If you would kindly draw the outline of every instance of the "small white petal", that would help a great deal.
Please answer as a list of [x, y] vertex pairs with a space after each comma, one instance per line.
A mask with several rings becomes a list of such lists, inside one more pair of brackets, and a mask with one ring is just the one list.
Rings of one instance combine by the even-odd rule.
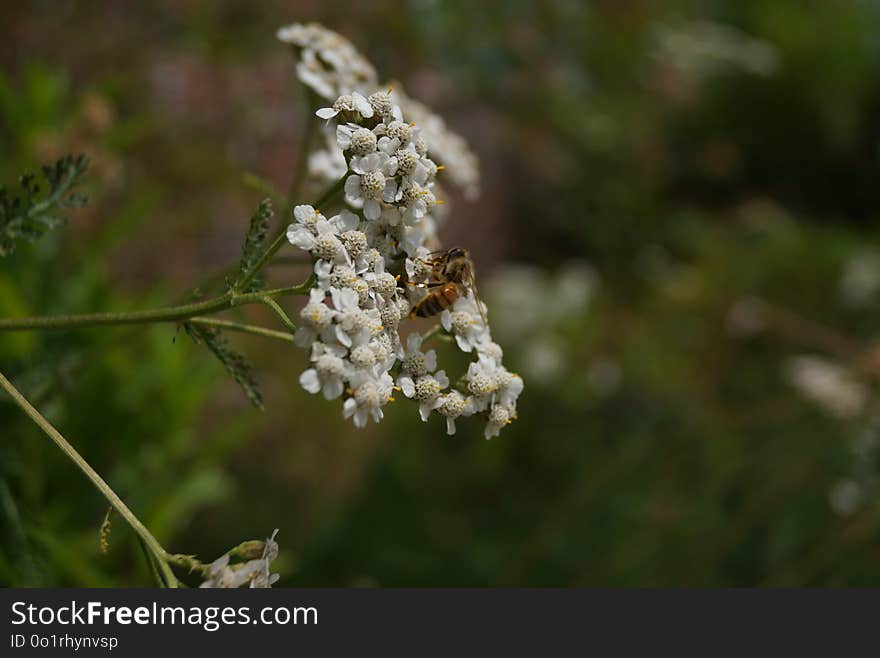
[[306, 347], [312, 343], [316, 337], [316, 333], [311, 328], [305, 327], [298, 327], [294, 335], [294, 343], [300, 347]]
[[302, 373], [299, 379], [300, 383], [304, 389], [310, 393], [314, 394], [321, 390], [321, 386], [317, 371], [313, 368], [307, 370]]
[[316, 111], [316, 114], [319, 118], [327, 120], [331, 119], [339, 113], [331, 107], [324, 107], [326, 108], [321, 108]]
[[437, 366], [437, 358], [436, 351], [432, 349], [425, 353], [425, 361], [426, 367], [429, 372], [433, 372]]
[[359, 208], [363, 201], [361, 193], [361, 176], [354, 174], [347, 178], [344, 187], [345, 198], [348, 203]]
[[336, 324], [335, 329], [336, 337], [339, 342], [347, 347], [351, 347], [352, 341], [351, 337], [343, 330], [341, 326], [337, 325]]
[[420, 349], [423, 340], [422, 335], [416, 332], [408, 334], [407, 341], [407, 352], [414, 352]]
[[334, 378], [326, 383], [323, 388], [324, 397], [328, 400], [332, 400], [341, 396], [344, 390], [344, 384], [342, 380], [338, 378]]
[[452, 328], [452, 323], [451, 314], [448, 310], [444, 310], [441, 314], [440, 320], [443, 327], [447, 332], [451, 332]]
[[408, 375], [401, 375], [398, 379], [398, 385], [401, 389], [401, 390], [407, 398], [412, 398], [415, 393], [414, 380]]
[[293, 213], [296, 220], [301, 223], [305, 223], [316, 214], [314, 208], [310, 205], [303, 204], [295, 206]]
[[352, 97], [356, 110], [365, 118], [371, 118], [373, 115], [373, 111], [372, 107], [364, 96], [357, 92], [353, 92]]
[[375, 153], [372, 153], [362, 157], [359, 163], [361, 169], [365, 172], [378, 170], [380, 168], [381, 162], [379, 154]]
[[338, 219], [337, 224], [341, 233], [343, 232], [357, 229], [360, 221], [358, 216], [354, 213], [348, 210], [342, 210], [337, 217]]
[[385, 184], [382, 193], [383, 200], [387, 203], [392, 203], [395, 199], [398, 191], [397, 182], [393, 179], [388, 179]]
[[306, 251], [310, 251], [315, 248], [316, 244], [314, 236], [306, 229], [302, 229], [300, 230], [288, 235], [289, 241], [294, 245]]
[[337, 125], [336, 135], [337, 143], [342, 150], [348, 149], [351, 145], [351, 138], [352, 132], [347, 126]]
[[378, 202], [372, 199], [366, 201], [364, 205], [364, 214], [367, 219], [373, 221], [377, 220], [381, 214], [381, 208]]

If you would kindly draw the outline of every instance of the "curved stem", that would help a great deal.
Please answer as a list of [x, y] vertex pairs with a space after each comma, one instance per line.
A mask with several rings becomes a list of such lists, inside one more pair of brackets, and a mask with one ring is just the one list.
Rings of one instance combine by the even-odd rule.
[[164, 580], [172, 587], [176, 587], [178, 582], [167, 562], [169, 555], [161, 545], [114, 491], [63, 436], [29, 402], [1, 372], [0, 374], [0, 388], [4, 389], [18, 406], [29, 416], [88, 478], [121, 516], [125, 519], [156, 558]]
[[261, 301], [273, 311], [282, 323], [290, 332], [294, 332], [296, 330], [296, 326], [284, 310], [275, 300], [270, 297], [264, 297]]
[[193, 318], [186, 321], [190, 323], [207, 326], [213, 326], [221, 329], [283, 340], [286, 342], [293, 342], [293, 335], [290, 333], [273, 330], [261, 327], [227, 320], [212, 318]]
[[[287, 241], [286, 232], [287, 229], [285, 225], [256, 262], [248, 273], [240, 280], [236, 286], [236, 290], [241, 290], [246, 289], [248, 284], [252, 281], [267, 263]], [[311, 205], [316, 208], [329, 202], [337, 193], [343, 189], [347, 174], [339, 179], [329, 188], [325, 192], [320, 198]]]
[[303, 98], [304, 118], [301, 145], [297, 155], [297, 159], [292, 180], [288, 190], [288, 198], [292, 204], [297, 197], [306, 178], [308, 169], [308, 156], [311, 150], [317, 131], [318, 123], [315, 119], [313, 107], [316, 103], [316, 95], [310, 89], [301, 87], [305, 93]]

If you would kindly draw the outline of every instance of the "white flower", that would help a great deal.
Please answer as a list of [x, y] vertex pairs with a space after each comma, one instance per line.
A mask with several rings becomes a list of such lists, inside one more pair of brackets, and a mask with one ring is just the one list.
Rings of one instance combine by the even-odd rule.
[[489, 339], [489, 333], [487, 328], [483, 323], [477, 303], [472, 295], [468, 294], [456, 301], [452, 309], [445, 309], [441, 315], [441, 324], [446, 331], [453, 334], [460, 349], [465, 352], [471, 352], [476, 346]]
[[394, 104], [390, 91], [386, 92], [379, 91], [372, 94], [368, 97], [368, 101], [373, 108], [375, 113], [383, 122], [395, 120], [395, 119], [402, 120], [402, 115], [399, 107]]
[[380, 422], [383, 417], [382, 407], [392, 399], [394, 382], [391, 376], [386, 372], [381, 372], [377, 366], [372, 370], [360, 370], [353, 374], [351, 380], [352, 396], [347, 399], [343, 406], [343, 415], [345, 419], [352, 418], [356, 427], [361, 428], [365, 427], [370, 417], [376, 422]]
[[349, 211], [344, 211], [329, 220], [322, 217], [317, 219], [314, 224], [314, 230], [306, 223], [297, 222], [290, 225], [287, 231], [287, 238], [294, 245], [309, 252], [318, 259], [334, 262], [345, 262], [350, 263], [350, 259], [340, 239], [340, 234], [357, 226], [359, 222], [358, 217]]
[[482, 410], [486, 408], [491, 401], [491, 396], [499, 389], [499, 375], [501, 370], [494, 360], [480, 355], [478, 360], [470, 363], [465, 378], [468, 390], [474, 395], [475, 408]]
[[369, 220], [377, 220], [381, 213], [380, 199], [390, 203], [394, 200], [397, 190], [397, 186], [393, 176], [396, 170], [396, 160], [383, 153], [372, 153], [364, 157], [352, 160], [352, 168], [356, 173], [347, 178], [344, 187], [346, 201], [354, 208], [363, 208], [365, 217]]
[[395, 295], [398, 289], [397, 284], [397, 278], [385, 271], [385, 259], [380, 257], [373, 266], [373, 271], [366, 273], [364, 277], [372, 290], [386, 300]]
[[338, 313], [324, 303], [325, 291], [314, 287], [310, 292], [309, 301], [300, 312], [302, 323], [297, 329], [294, 335], [294, 342], [299, 346], [303, 347], [310, 346], [319, 336], [326, 342], [335, 338], [335, 331], [333, 327], [333, 321]]
[[406, 397], [418, 400], [421, 419], [427, 421], [431, 411], [438, 406], [443, 389], [449, 386], [449, 380], [444, 371], [440, 370], [433, 374], [427, 374], [414, 378], [407, 374], [403, 374], [398, 377], [398, 385]]
[[490, 409], [488, 421], [485, 427], [484, 434], [485, 438], [488, 439], [498, 436], [502, 428], [511, 423], [515, 415], [515, 410], [508, 406], [504, 405], [495, 405]]
[[374, 132], [366, 128], [361, 127], [356, 124], [337, 125], [336, 135], [339, 148], [343, 150], [350, 150], [354, 156], [363, 156], [377, 151], [377, 138]]
[[452, 390], [438, 398], [435, 408], [442, 415], [446, 417], [447, 421], [447, 433], [453, 436], [456, 432], [455, 420], [459, 417], [473, 415], [473, 407], [472, 400], [456, 390]]
[[517, 399], [524, 389], [524, 383], [522, 377], [514, 373], [511, 373], [499, 363], [496, 367], [496, 380], [497, 386], [496, 399], [497, 403], [503, 406], [515, 409]]
[[347, 351], [344, 347], [329, 345], [319, 342], [315, 342], [312, 347], [312, 360], [315, 366], [303, 372], [300, 377], [300, 383], [305, 390], [313, 394], [323, 391], [324, 397], [328, 400], [335, 399], [342, 395], [344, 388], [344, 383], [348, 373], [347, 365], [343, 358]]
[[437, 366], [437, 359], [435, 350], [432, 349], [426, 352], [421, 351], [423, 339], [422, 335], [415, 333], [408, 334], [405, 353], [401, 365], [403, 371], [408, 374], [414, 377], [418, 377], [434, 371]]
[[326, 219], [320, 212], [310, 205], [295, 205], [293, 212], [295, 222], [302, 227], [307, 229], [314, 234], [316, 233], [316, 225], [319, 220]]
[[432, 268], [428, 261], [430, 254], [429, 250], [425, 247], [421, 245], [411, 257], [407, 257], [405, 263], [405, 270], [407, 274], [407, 280], [413, 283], [423, 283], [427, 281], [432, 272]]
[[347, 117], [353, 117], [359, 114], [365, 118], [369, 118], [373, 116], [373, 111], [372, 107], [365, 97], [355, 91], [350, 94], [344, 94], [338, 97], [332, 106], [321, 108], [316, 111], [316, 115], [321, 119], [329, 120], [340, 114]]
[[414, 180], [407, 180], [399, 189], [397, 199], [403, 203], [403, 215], [406, 220], [411, 221], [424, 217], [428, 210], [429, 206], [436, 204], [436, 199], [431, 190], [421, 185]]
[[362, 341], [373, 336], [382, 330], [378, 309], [365, 310], [360, 308], [360, 301], [358, 293], [351, 289], [339, 289], [331, 288], [330, 292], [334, 307], [337, 311], [336, 335], [338, 342], [350, 348], [355, 341]]

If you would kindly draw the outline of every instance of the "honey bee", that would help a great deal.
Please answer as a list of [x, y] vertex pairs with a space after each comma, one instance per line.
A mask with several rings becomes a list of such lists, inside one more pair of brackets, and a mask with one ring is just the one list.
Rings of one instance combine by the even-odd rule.
[[484, 310], [477, 294], [473, 263], [467, 250], [459, 247], [454, 247], [446, 251], [438, 252], [430, 258], [421, 260], [431, 267], [429, 282], [424, 284], [411, 284], [428, 288], [428, 294], [416, 303], [410, 313], [410, 317], [431, 317], [450, 307], [469, 290], [473, 293], [482, 318], [485, 324]]

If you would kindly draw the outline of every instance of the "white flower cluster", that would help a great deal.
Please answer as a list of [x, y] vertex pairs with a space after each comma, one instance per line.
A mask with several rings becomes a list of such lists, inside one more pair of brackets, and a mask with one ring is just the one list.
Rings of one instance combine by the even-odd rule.
[[[288, 241], [313, 256], [316, 284], [300, 314], [301, 324], [295, 335], [296, 344], [310, 349], [311, 366], [299, 378], [305, 390], [333, 399], [344, 397], [343, 415], [359, 427], [383, 419], [383, 407], [393, 400], [395, 390], [418, 402], [421, 418], [426, 421], [433, 410], [447, 419], [447, 432], [453, 434], [457, 417], [481, 414], [487, 418], [485, 436], [491, 438], [516, 417], [516, 401], [523, 388], [523, 380], [503, 367], [501, 348], [492, 341], [484, 309], [465, 285], [457, 287], [458, 299], [440, 314], [440, 324], [462, 350], [477, 356], [455, 390], [443, 370], [438, 370], [435, 350], [422, 351], [423, 336], [412, 332], [402, 341], [400, 327], [431, 281], [430, 250], [439, 247], [437, 236], [435, 182], [441, 168], [431, 156], [434, 145], [396, 102], [390, 90], [365, 93], [352, 88], [315, 113], [335, 133], [334, 147], [343, 159], [345, 209], [329, 218], [310, 205], [295, 206], [294, 221], [287, 230]], [[318, 29], [290, 26], [284, 34]]]
[[297, 68], [297, 74], [300, 80], [323, 98], [334, 98], [343, 93], [349, 93], [360, 88], [364, 85], [375, 87], [378, 83], [377, 72], [370, 62], [360, 54], [351, 42], [337, 33], [318, 24], [293, 24], [280, 28], [277, 33], [277, 38], [283, 42], [291, 44], [299, 50]]
[[[277, 35], [280, 40], [293, 45], [298, 51], [297, 75], [302, 82], [323, 99], [336, 102], [340, 97], [357, 102], [381, 87], [376, 69], [346, 38], [318, 24], [293, 24], [279, 29]], [[400, 84], [396, 82], [385, 87], [393, 87], [390, 96], [393, 102], [409, 120], [419, 125], [423, 139], [432, 146], [433, 159], [448, 168], [447, 180], [461, 188], [468, 198], [475, 198], [479, 192], [479, 167], [477, 158], [464, 138], [448, 128], [443, 119], [432, 112], [428, 107], [405, 94]], [[333, 182], [345, 172], [346, 164], [336, 143], [336, 135], [331, 131], [325, 131], [323, 146], [309, 155], [308, 166], [310, 178], [325, 182]], [[331, 108], [325, 114], [330, 116]]]
[[225, 554], [213, 562], [209, 567], [208, 579], [201, 584], [200, 588], [238, 588], [246, 585], [251, 588], [270, 588], [279, 578], [279, 574], [271, 574], [270, 565], [278, 555], [278, 543], [274, 540], [279, 530], [275, 529], [271, 537], [262, 542], [245, 542], [250, 544], [262, 545], [260, 556], [242, 563], [230, 565], [230, 553]]

